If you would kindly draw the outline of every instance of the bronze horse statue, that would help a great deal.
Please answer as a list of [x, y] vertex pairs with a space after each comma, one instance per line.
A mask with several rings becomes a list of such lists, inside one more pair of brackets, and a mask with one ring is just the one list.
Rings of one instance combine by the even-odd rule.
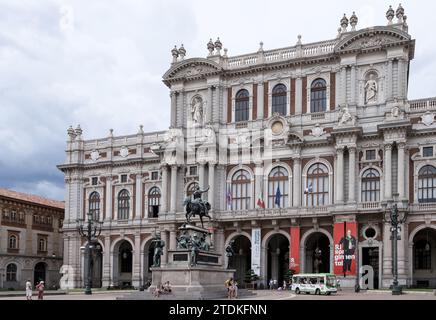
[[201, 224], [204, 229], [203, 221], [203, 217], [208, 217], [210, 221], [212, 219], [211, 218], [208, 214], [208, 212], [211, 208], [210, 203], [206, 201], [202, 201], [202, 203], [198, 202], [192, 201], [190, 197], [186, 197], [184, 201], [184, 205], [186, 208], [186, 219], [189, 224], [191, 222], [191, 218], [196, 216], [197, 214], [200, 218]]

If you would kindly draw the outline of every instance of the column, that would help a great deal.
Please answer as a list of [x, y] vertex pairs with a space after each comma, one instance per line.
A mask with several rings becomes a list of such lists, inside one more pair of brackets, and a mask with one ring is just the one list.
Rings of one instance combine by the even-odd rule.
[[113, 177], [109, 176], [107, 177], [106, 178], [106, 196], [105, 211], [106, 209], [105, 216], [105, 220], [108, 221], [112, 219], [112, 210], [113, 212], [112, 203], [112, 197], [113, 199], [112, 190], [112, 178]]
[[107, 233], [104, 238], [104, 242], [103, 261], [103, 267], [102, 282], [102, 286], [106, 288], [110, 286], [111, 284], [111, 280], [110, 267], [111, 263], [110, 258], [110, 237]]
[[209, 173], [208, 171], [209, 186], [210, 188], [208, 192], [208, 201], [210, 204], [213, 211], [214, 209], [215, 187], [215, 162], [210, 162], [208, 163]]
[[297, 207], [301, 206], [301, 194], [302, 189], [301, 184], [301, 159], [299, 158], [293, 158], [293, 206]]
[[356, 185], [355, 181], [356, 165], [356, 148], [354, 147], [350, 147], [349, 150], [349, 190], [348, 201], [352, 203], [356, 202], [355, 201]]
[[174, 213], [176, 212], [177, 191], [177, 172], [178, 168], [177, 165], [172, 165], [171, 168], [171, 196], [170, 211]]
[[210, 123], [212, 121], [213, 103], [213, 86], [208, 86], [208, 97], [209, 101], [207, 103], [206, 119], [206, 123]]
[[405, 199], [405, 169], [406, 165], [405, 164], [405, 144], [403, 143], [399, 143], [397, 144], [398, 154], [398, 177], [397, 181], [398, 185], [397, 189], [399, 194], [399, 198], [400, 200]]
[[140, 242], [140, 236], [139, 232], [135, 234], [134, 245], [133, 256], [132, 285], [137, 288], [141, 285], [141, 262], [140, 255], [141, 257]]
[[397, 85], [398, 89], [398, 93], [397, 94], [400, 99], [405, 97], [405, 95], [403, 91], [403, 70], [404, 68], [403, 59], [399, 58], [397, 62], [398, 70], [398, 74], [397, 79], [398, 83]]
[[169, 250], [174, 250], [178, 247], [177, 246], [176, 231], [174, 228], [170, 230], [170, 235], [169, 246]]
[[347, 100], [347, 96], [346, 94], [347, 90], [346, 79], [346, 66], [342, 66], [341, 69], [341, 91], [342, 89], [341, 96], [341, 104], [346, 104]]
[[389, 222], [384, 222], [383, 233], [383, 278], [382, 285], [383, 287], [387, 287], [391, 284], [392, 272], [392, 240], [390, 239], [391, 233], [390, 229], [391, 227]]
[[351, 79], [350, 83], [351, 89], [351, 104], [355, 104], [356, 100], [356, 80], [356, 70], [355, 65], [352, 65], [351, 68]]
[[385, 181], [384, 185], [385, 191], [385, 200], [393, 198], [392, 197], [392, 184], [391, 180], [392, 176], [392, 171], [391, 167], [392, 161], [392, 145], [386, 143], [385, 148], [385, 159], [384, 171]]
[[266, 206], [267, 204], [266, 194], [263, 191], [263, 177], [264, 173], [263, 162], [257, 162], [255, 165], [255, 207], [257, 207], [257, 200], [262, 192], [262, 196]]
[[392, 82], [393, 74], [393, 61], [391, 58], [388, 62], [387, 75], [387, 101], [392, 100], [393, 90]]
[[203, 161], [202, 160], [199, 164], [199, 185], [202, 190], [205, 188], [204, 181], [205, 183], [205, 162]]
[[344, 175], [344, 158], [343, 153], [344, 151], [342, 147], [338, 147], [337, 149], [336, 147], [337, 155], [337, 171], [336, 175], [337, 179], [336, 180], [336, 203], [343, 203], [344, 199], [343, 188], [344, 190], [344, 185], [343, 181]]
[[257, 88], [257, 97], [258, 101], [257, 110], [257, 119], [263, 119], [264, 115], [263, 113], [264, 107], [264, 89], [263, 82], [261, 81], [259, 81]]
[[163, 254], [161, 258], [161, 266], [166, 266], [168, 262], [168, 237], [167, 232], [166, 230], [162, 230], [161, 233], [161, 239], [165, 242], [165, 246], [163, 249]]
[[302, 79], [301, 77], [297, 77], [296, 79], [295, 86], [295, 105], [296, 103], [295, 110], [295, 114], [301, 114], [302, 112]]
[[176, 127], [177, 115], [176, 101], [176, 97], [177, 93], [176, 92], [172, 92], [170, 93], [171, 101], [171, 127]]
[[138, 220], [142, 219], [143, 215], [142, 208], [143, 210], [142, 201], [142, 192], [143, 194], [142, 185], [142, 174], [137, 174], [136, 177], [136, 185], [135, 204], [135, 219]]
[[168, 184], [168, 167], [165, 165], [164, 164], [161, 168], [162, 176], [162, 183], [161, 200], [162, 204], [161, 205], [161, 209], [163, 213], [166, 213], [168, 210], [167, 204]]

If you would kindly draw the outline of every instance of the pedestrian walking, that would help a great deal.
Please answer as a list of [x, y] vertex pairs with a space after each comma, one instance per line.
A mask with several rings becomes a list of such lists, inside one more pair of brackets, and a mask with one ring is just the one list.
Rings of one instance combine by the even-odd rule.
[[38, 285], [37, 284], [36, 288], [38, 292], [38, 300], [43, 300], [44, 290], [45, 286], [44, 285], [44, 281], [40, 281]]
[[26, 282], [25, 287], [26, 285], [26, 300], [32, 300], [32, 285], [29, 279]]

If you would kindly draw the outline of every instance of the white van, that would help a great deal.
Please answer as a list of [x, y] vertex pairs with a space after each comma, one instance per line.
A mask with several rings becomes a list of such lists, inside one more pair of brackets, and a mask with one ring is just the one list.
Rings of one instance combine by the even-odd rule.
[[307, 295], [312, 293], [318, 295], [322, 294], [329, 295], [332, 293], [337, 293], [336, 280], [336, 276], [333, 274], [320, 273], [318, 274], [297, 274], [293, 276], [291, 290], [298, 294], [304, 291]]

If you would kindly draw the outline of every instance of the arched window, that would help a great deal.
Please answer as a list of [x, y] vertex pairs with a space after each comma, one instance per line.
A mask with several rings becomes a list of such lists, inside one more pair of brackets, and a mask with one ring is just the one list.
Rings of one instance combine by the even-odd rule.
[[[289, 187], [289, 175], [287, 169], [281, 166], [279, 166], [272, 169], [268, 177], [268, 208], [281, 207], [288, 207]], [[279, 205], [276, 205], [278, 201]]]
[[380, 176], [377, 170], [371, 168], [366, 170], [362, 175], [361, 190], [361, 202], [375, 202], [380, 201]]
[[232, 210], [245, 210], [251, 208], [251, 178], [249, 172], [243, 169], [239, 169], [241, 170], [236, 171], [232, 177], [231, 186], [232, 192], [231, 190], [232, 200]]
[[130, 197], [129, 192], [125, 189], [124, 189], [119, 192], [118, 197], [118, 219], [120, 220], [124, 220], [129, 218], [130, 202]]
[[417, 241], [414, 245], [414, 265], [415, 269], [424, 269], [426, 270], [431, 269], [431, 245], [424, 239]]
[[426, 165], [419, 170], [418, 177], [418, 202], [423, 203], [436, 202], [436, 168], [430, 165]]
[[157, 218], [159, 213], [160, 205], [161, 193], [159, 188], [157, 187], [153, 187], [149, 190], [148, 195], [148, 209], [149, 217], [152, 218]]
[[12, 264], [8, 264], [6, 270], [6, 281], [17, 281], [17, 266], [15, 264], [11, 263]]
[[312, 113], [321, 112], [325, 112], [326, 110], [327, 103], [326, 92], [326, 84], [325, 80], [321, 79], [317, 79], [312, 82], [311, 89], [311, 99], [310, 112]]
[[89, 211], [95, 221], [97, 221], [99, 220], [100, 212], [100, 196], [98, 192], [92, 192], [89, 197]]
[[9, 248], [12, 249], [18, 249], [18, 239], [16, 235], [11, 235], [9, 238], [8, 245], [9, 243]]
[[318, 206], [327, 205], [329, 201], [329, 176], [328, 169], [325, 164], [319, 163], [315, 163], [308, 169], [307, 178], [307, 189], [305, 190], [307, 202], [307, 206]]
[[187, 197], [191, 197], [193, 193], [199, 185], [198, 182], [194, 182], [190, 183], [187, 189]]
[[282, 84], [278, 84], [273, 88], [272, 93], [272, 111], [273, 115], [276, 112], [282, 115], [286, 115], [287, 103], [287, 93], [286, 86]]
[[237, 92], [235, 100], [235, 120], [236, 122], [249, 120], [249, 94], [247, 90], [243, 89]]

